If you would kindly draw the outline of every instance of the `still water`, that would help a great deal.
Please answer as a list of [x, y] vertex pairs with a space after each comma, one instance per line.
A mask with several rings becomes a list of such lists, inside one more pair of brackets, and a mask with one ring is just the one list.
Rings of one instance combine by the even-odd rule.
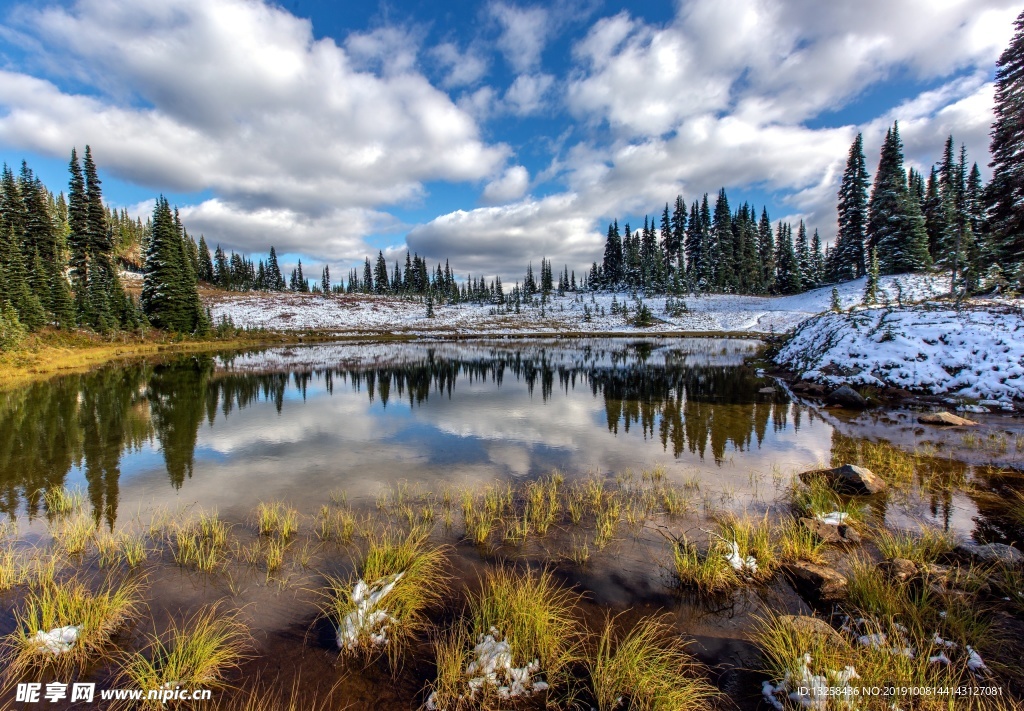
[[[827, 462], [842, 438], [915, 438], [912, 416], [878, 421], [824, 411], [792, 400], [785, 389], [743, 363], [760, 344], [751, 340], [703, 339], [567, 340], [336, 344], [181, 357], [119, 365], [49, 381], [0, 395], [0, 505], [8, 516], [38, 518], [42, 489], [62, 484], [86, 491], [96, 517], [108, 524], [156, 505], [197, 505], [218, 509], [225, 518], [244, 518], [260, 500], [282, 499], [309, 513], [326, 502], [329, 492], [344, 490], [351, 500], [369, 499], [400, 480], [430, 489], [544, 474], [556, 467], [570, 475], [615, 475], [661, 465], [675, 481], [696, 480], [733, 508], [774, 498], [783, 474]], [[969, 530], [975, 511], [969, 501], [950, 501], [926, 514]]]
[[553, 469], [611, 473], [663, 464], [675, 471], [693, 469], [723, 485], [747, 484], [749, 468], [827, 458], [831, 428], [799, 416], [784, 395], [757, 392], [768, 384], [742, 362], [759, 345], [755, 341], [692, 339], [630, 342], [603, 340], [559, 342], [327, 345], [184, 358], [114, 367], [44, 383], [6, 396], [0, 415], [0, 479], [5, 512], [38, 512], [38, 490], [63, 483], [85, 489], [95, 509], [112, 523], [121, 510], [158, 503], [195, 501], [227, 513], [251, 509], [260, 499], [285, 498], [297, 505], [322, 503], [328, 491], [344, 488], [352, 498], [373, 497], [385, 484], [407, 479], [429, 487], [443, 481], [456, 486], [507, 477], [537, 476]]

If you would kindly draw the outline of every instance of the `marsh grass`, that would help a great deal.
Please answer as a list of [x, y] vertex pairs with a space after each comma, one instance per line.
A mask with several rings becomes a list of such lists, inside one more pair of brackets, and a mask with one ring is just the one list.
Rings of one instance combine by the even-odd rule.
[[719, 693], [708, 681], [697, 673], [698, 666], [686, 651], [681, 637], [666, 620], [656, 617], [644, 617], [623, 637], [612, 619], [608, 620], [598, 639], [596, 654], [587, 663], [591, 688], [598, 711], [613, 711], [618, 708], [642, 709], [648, 711], [685, 711], [709, 708]]
[[571, 665], [580, 660], [582, 651], [583, 628], [577, 617], [580, 595], [573, 590], [558, 584], [549, 568], [538, 572], [502, 567], [487, 570], [481, 582], [480, 591], [469, 599], [470, 639], [475, 640], [496, 630], [510, 646], [513, 667], [522, 667], [537, 659], [540, 664], [540, 671], [551, 688], [564, 688]]
[[854, 499], [842, 497], [830, 488], [827, 482], [821, 478], [813, 478], [806, 484], [795, 479], [791, 483], [786, 495], [795, 515], [799, 517], [814, 518], [819, 515], [826, 515], [833, 512], [838, 512], [846, 514], [850, 523], [856, 526], [865, 519], [865, 508]]
[[85, 553], [93, 540], [97, 525], [93, 518], [81, 510], [77, 510], [73, 513], [63, 516], [55, 520], [50, 526], [50, 530], [54, 546], [68, 556], [79, 556]]
[[[88, 660], [108, 653], [111, 639], [114, 634], [138, 615], [142, 605], [143, 579], [136, 576], [117, 582], [109, 578], [94, 592], [81, 579], [73, 578], [59, 582], [42, 584], [30, 590], [21, 609], [15, 612], [16, 630], [6, 638], [4, 657], [8, 675], [15, 678], [34, 668], [52, 667], [65, 671], [83, 664]], [[45, 632], [67, 626], [81, 626], [77, 641], [66, 651], [59, 654], [52, 654], [34, 640], [39, 631]]]
[[776, 534], [778, 541], [778, 555], [781, 560], [793, 562], [798, 561], [805, 561], [817, 564], [826, 562], [823, 553], [826, 546], [816, 535], [792, 517], [787, 517], [776, 527]]
[[778, 569], [780, 563], [771, 526], [766, 516], [762, 519], [755, 519], [748, 517], [737, 517], [733, 515], [725, 515], [720, 518], [718, 525], [718, 535], [729, 544], [736, 542], [740, 558], [744, 560], [752, 556], [757, 564], [756, 571], [744, 570], [742, 574], [758, 582], [764, 582], [770, 579]]
[[255, 515], [259, 536], [276, 536], [284, 540], [292, 538], [298, 531], [299, 516], [298, 511], [282, 502], [261, 502], [257, 507]]
[[716, 538], [712, 540], [707, 551], [703, 552], [684, 537], [675, 541], [673, 548], [673, 560], [675, 577], [683, 587], [694, 588], [703, 594], [715, 594], [727, 591], [737, 586], [740, 581], [738, 574], [727, 562], [726, 556], [730, 554], [725, 541]]
[[[221, 690], [227, 688], [227, 678], [244, 660], [251, 643], [250, 633], [234, 614], [221, 614], [215, 606], [201, 610], [182, 624], [173, 622], [164, 634], [151, 636], [145, 650], [125, 657], [120, 678], [122, 685], [141, 689], [180, 688]], [[150, 706], [159, 708], [162, 703], [150, 701]]]
[[[388, 618], [386, 625], [386, 652], [392, 664], [397, 662], [415, 639], [429, 627], [428, 612], [439, 604], [448, 591], [446, 549], [429, 544], [427, 533], [421, 528], [409, 532], [387, 531], [369, 536], [367, 550], [357, 567], [357, 573], [347, 579], [327, 575], [325, 589], [320, 590], [320, 613], [337, 628], [342, 627], [347, 617], [359, 608], [352, 594], [358, 581], [362, 580], [370, 587], [401, 575], [393, 587], [370, 612], [385, 611]], [[371, 656], [379, 651], [372, 636], [379, 631], [380, 626], [364, 625], [358, 632], [354, 653], [364, 656]]]
[[315, 533], [320, 540], [327, 541], [336, 541], [342, 543], [350, 543], [353, 539], [357, 526], [357, 517], [347, 506], [335, 509], [328, 506], [321, 506], [316, 522]]
[[230, 532], [228, 524], [220, 520], [216, 512], [210, 513], [201, 512], [198, 517], [171, 524], [172, 550], [174, 560], [183, 567], [192, 567], [204, 572], [212, 572], [226, 563]]
[[266, 540], [264, 551], [264, 561], [268, 575], [278, 572], [282, 567], [284, 563], [285, 555], [287, 549], [290, 544], [287, 540], [277, 537], [271, 537]]
[[880, 529], [874, 540], [885, 559], [905, 558], [921, 564], [936, 562], [939, 557], [952, 551], [958, 543], [956, 535], [951, 532], [940, 530], [932, 527], [923, 526], [917, 531]]
[[9, 545], [4, 545], [0, 550], [0, 591], [7, 591], [12, 589], [21, 583], [25, 577], [25, 572], [20, 556], [18, 556], [13, 547]]
[[66, 516], [83, 509], [85, 498], [83, 493], [78, 490], [71, 490], [61, 484], [60, 486], [45, 489], [43, 493], [43, 501], [47, 511], [52, 517]]
[[435, 661], [435, 676], [428, 686], [429, 697], [433, 703], [435, 708], [447, 711], [461, 711], [483, 707], [478, 700], [473, 698], [467, 690], [467, 668], [471, 662], [471, 652], [472, 646], [470, 634], [465, 621], [461, 620], [448, 628], [433, 635], [432, 644]]

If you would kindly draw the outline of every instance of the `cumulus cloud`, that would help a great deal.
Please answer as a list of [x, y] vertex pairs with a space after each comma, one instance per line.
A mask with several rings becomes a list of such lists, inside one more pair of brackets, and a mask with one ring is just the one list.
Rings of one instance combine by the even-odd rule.
[[[571, 115], [591, 128], [588, 136], [555, 157], [539, 177], [557, 176], [566, 191], [546, 198], [442, 216], [410, 235], [424, 253], [443, 248], [488, 270], [500, 271], [507, 248], [500, 238], [502, 223], [524, 256], [546, 253], [579, 269], [600, 256], [604, 219], [653, 211], [680, 192], [690, 201], [725, 185], [736, 200], [750, 187], [768, 193], [788, 214], [772, 218], [805, 219], [828, 240], [835, 234], [835, 198], [849, 145], [858, 131], [864, 131], [869, 170], [873, 171], [886, 128], [899, 119], [909, 164], [928, 170], [949, 132], [966, 145], [971, 159], [985, 165], [992, 106], [991, 70], [999, 53], [1008, 42], [1018, 7], [1007, 0], [967, 1], [886, 0], [822, 5], [812, 0], [696, 0], [680, 3], [676, 17], [665, 25], [652, 25], [625, 12], [598, 20], [572, 50], [577, 65], [566, 79], [564, 100]], [[939, 84], [859, 125], [809, 126], [811, 120], [857, 101], [864, 92], [894, 77]], [[565, 249], [550, 252], [550, 233], [569, 236]]]
[[485, 203], [492, 204], [505, 203], [521, 198], [525, 193], [529, 185], [529, 174], [526, 168], [520, 165], [516, 165], [507, 169], [502, 176], [487, 184], [481, 197]]
[[432, 48], [429, 53], [447, 74], [443, 82], [444, 87], [453, 88], [475, 85], [484, 77], [488, 69], [488, 60], [477, 48], [473, 47], [464, 52], [460, 50], [454, 42], [444, 42]]
[[[0, 142], [61, 157], [74, 145], [90, 144], [103, 168], [119, 178], [165, 190], [214, 192], [219, 209], [197, 206], [196, 214], [208, 215], [208, 233], [235, 231], [238, 248], [265, 250], [264, 233], [276, 231], [279, 217], [290, 214], [316, 238], [305, 244], [307, 253], [338, 242], [318, 238], [335, 230], [338, 215], [372, 215], [381, 207], [420, 197], [426, 181], [477, 181], [493, 174], [507, 160], [509, 148], [482, 141], [475, 120], [415, 70], [416, 46], [401, 30], [385, 29], [350, 37], [344, 50], [329, 38], [314, 40], [310, 24], [268, 4], [246, 0], [177, 0], [141, 4], [123, 0], [81, 0], [70, 8], [24, 9], [15, 17], [22, 33], [44, 37], [47, 51], [76, 69], [76, 81], [88, 80], [89, 91], [77, 93], [59, 87], [63, 77], [40, 78], [13, 71], [0, 72]], [[230, 223], [215, 223], [217, 215], [266, 215], [268, 229], [243, 233]]]
[[505, 107], [512, 113], [519, 116], [526, 116], [537, 113], [544, 107], [546, 96], [554, 83], [554, 77], [548, 74], [519, 75], [507, 90], [504, 96]]
[[491, 15], [499, 24], [501, 31], [497, 41], [497, 45], [513, 69], [518, 73], [529, 72], [538, 66], [552, 29], [550, 13], [542, 6], [520, 7], [504, 2], [493, 2], [489, 7]]

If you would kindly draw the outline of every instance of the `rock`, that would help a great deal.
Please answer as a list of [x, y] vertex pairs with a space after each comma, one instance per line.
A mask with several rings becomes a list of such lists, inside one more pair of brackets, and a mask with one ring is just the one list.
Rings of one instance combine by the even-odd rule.
[[837, 602], [845, 599], [847, 592], [847, 581], [845, 577], [832, 569], [822, 566], [806, 562], [796, 562], [784, 566], [784, 572], [800, 595], [812, 603], [822, 603]]
[[810, 471], [800, 474], [800, 478], [806, 482], [811, 479], [820, 477], [825, 479], [833, 489], [840, 493], [855, 495], [871, 495], [883, 492], [887, 487], [885, 482], [866, 468], [848, 464], [836, 468]]
[[917, 576], [918, 572], [918, 568], [916, 563], [908, 559], [900, 558], [880, 562], [878, 568], [886, 577], [897, 582], [905, 582]]
[[776, 393], [775, 388], [771, 387], [765, 387], [758, 390], [760, 394], [772, 395]]
[[964, 426], [977, 425], [977, 422], [957, 416], [947, 412], [925, 414], [917, 418], [920, 424], [926, 424], [944, 426]]
[[992, 543], [981, 545], [966, 542], [958, 545], [953, 552], [958, 555], [976, 561], [986, 563], [995, 563], [1012, 566], [1017, 566], [1024, 563], [1024, 554], [1014, 547], [1000, 543]]
[[826, 401], [828, 404], [832, 404], [851, 409], [863, 409], [867, 407], [868, 403], [860, 394], [845, 384], [827, 396]]
[[800, 518], [798, 522], [825, 543], [835, 545], [860, 543], [861, 537], [852, 527], [845, 524], [832, 524], [813, 518]]
[[792, 392], [803, 393], [816, 396], [823, 396], [825, 393], [825, 388], [822, 384], [806, 381], [800, 381], [795, 383], [791, 387]]
[[849, 648], [849, 641], [826, 622], [820, 618], [802, 615], [783, 615], [778, 618], [780, 626], [787, 628], [802, 637], [823, 638], [828, 642], [843, 648]]

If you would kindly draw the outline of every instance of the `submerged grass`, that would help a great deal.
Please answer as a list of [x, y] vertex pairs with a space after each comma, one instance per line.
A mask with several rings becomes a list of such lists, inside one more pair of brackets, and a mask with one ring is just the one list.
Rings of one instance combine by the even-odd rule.
[[226, 563], [230, 529], [228, 524], [219, 519], [216, 512], [211, 513], [201, 512], [197, 518], [171, 524], [171, 535], [173, 542], [173, 557], [180, 566], [193, 567], [204, 572], [212, 572]]
[[612, 620], [608, 620], [598, 639], [596, 655], [587, 662], [591, 688], [597, 711], [613, 711], [618, 708], [627, 708], [639, 711], [685, 711], [708, 708], [719, 692], [704, 678], [697, 673], [697, 664], [685, 650], [681, 637], [666, 620], [655, 617], [644, 617], [625, 636], [621, 635]]
[[[148, 648], [127, 657], [122, 665], [121, 678], [124, 685], [142, 689], [180, 688], [217, 690], [227, 688], [227, 675], [239, 667], [251, 642], [248, 630], [234, 614], [221, 614], [215, 606], [201, 610], [183, 624], [173, 623], [163, 635], [150, 637]], [[150, 706], [159, 708], [163, 705], [160, 701], [148, 701]]]
[[275, 536], [287, 541], [297, 533], [299, 517], [298, 511], [282, 502], [261, 502], [257, 507], [255, 514], [259, 536]]
[[737, 572], [727, 563], [727, 557], [730, 553], [724, 541], [717, 539], [712, 540], [707, 551], [702, 551], [693, 543], [682, 537], [674, 543], [673, 552], [674, 573], [676, 578], [683, 587], [694, 588], [703, 594], [715, 594], [727, 591], [738, 585], [740, 581]]

